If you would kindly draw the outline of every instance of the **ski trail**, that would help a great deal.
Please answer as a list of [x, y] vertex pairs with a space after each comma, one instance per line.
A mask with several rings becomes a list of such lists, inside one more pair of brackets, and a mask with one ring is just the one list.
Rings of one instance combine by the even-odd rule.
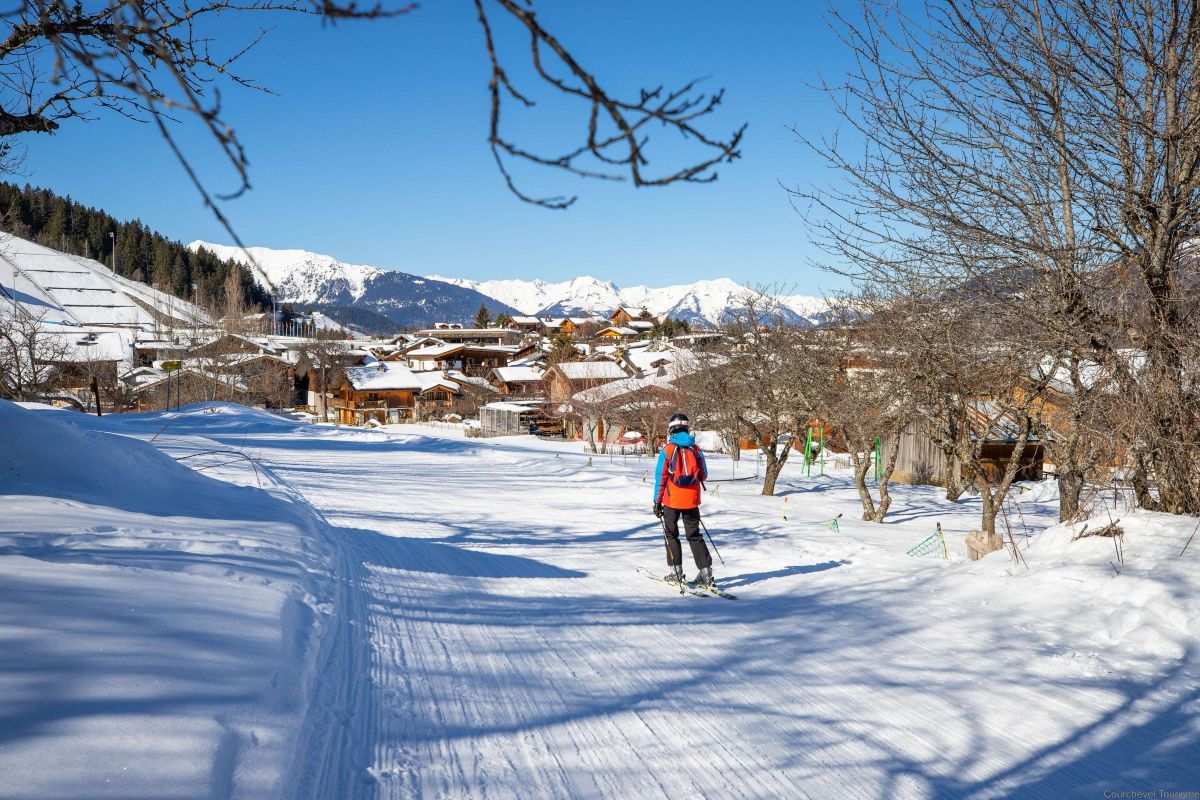
[[[295, 796], [363, 798], [828, 797], [847, 793], [903, 798], [1009, 796], [1044, 772], [1059, 770], [1048, 786], [1095, 786], [1095, 774], [1062, 761], [1084, 747], [1071, 741], [1084, 726], [1093, 749], [1121, 734], [1122, 691], [1085, 669], [1045, 680], [1030, 669], [1047, 646], [1036, 640], [1042, 612], [1036, 605], [984, 608], [942, 595], [941, 567], [879, 553], [869, 542], [820, 532], [784, 533], [762, 520], [777, 513], [773, 505], [736, 516], [747, 529], [729, 549], [733, 566], [718, 574], [740, 599], [676, 597], [637, 574], [634, 567], [661, 568], [661, 537], [638, 478], [513, 446], [329, 431], [314, 437], [260, 436], [249, 444], [270, 455], [273, 476], [313, 507], [337, 564], [330, 616], [296, 760]], [[1158, 692], [1189, 698], [1186, 669]], [[1030, 631], [1028, 642], [1012, 635], [1012, 627]]]

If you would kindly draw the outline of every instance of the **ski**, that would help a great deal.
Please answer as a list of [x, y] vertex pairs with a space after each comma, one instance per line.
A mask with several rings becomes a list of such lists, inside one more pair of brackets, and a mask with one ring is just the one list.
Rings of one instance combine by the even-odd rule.
[[678, 584], [673, 583], [666, 580], [647, 569], [642, 567], [638, 567], [637, 572], [646, 577], [671, 589], [681, 595], [689, 595], [704, 597], [708, 593], [694, 589], [688, 583]]
[[688, 584], [691, 590], [696, 593], [708, 594], [730, 600], [736, 600], [738, 596], [725, 591], [714, 585], [705, 586], [697, 584], [693, 582]]

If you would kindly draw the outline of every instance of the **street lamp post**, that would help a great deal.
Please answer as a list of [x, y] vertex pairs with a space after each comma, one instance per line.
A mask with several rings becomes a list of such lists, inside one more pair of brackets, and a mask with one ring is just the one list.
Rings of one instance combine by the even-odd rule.
[[116, 275], [116, 253], [115, 232], [110, 230], [109, 235], [110, 239], [112, 242], [112, 272]]

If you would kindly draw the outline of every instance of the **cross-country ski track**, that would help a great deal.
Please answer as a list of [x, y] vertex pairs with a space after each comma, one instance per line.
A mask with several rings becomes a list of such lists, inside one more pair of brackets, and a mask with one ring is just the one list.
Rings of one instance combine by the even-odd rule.
[[[462, 438], [462, 431], [400, 426], [372, 432], [303, 425], [231, 405], [175, 413], [96, 418], [24, 410], [65, 425], [141, 438], [175, 459], [208, 449], [241, 454], [203, 471], [206, 476], [264, 490], [309, 516], [312, 557], [327, 573], [310, 568], [308, 609], [310, 631], [299, 692], [304, 698], [273, 777], [247, 784], [240, 760], [254, 745], [212, 750], [226, 765], [196, 796], [318, 798], [555, 798], [1102, 797], [1105, 790], [1200, 790], [1200, 598], [1195, 556], [1175, 557], [1190, 527], [1176, 517], [1127, 513], [1126, 563], [1118, 575], [1109, 541], [1075, 541], [1055, 521], [1056, 503], [1040, 484], [1019, 503], [1028, 569], [999, 552], [977, 563], [962, 560], [961, 538], [976, 524], [977, 501], [945, 502], [936, 487], [899, 487], [889, 524], [859, 523], [853, 487], [845, 471], [809, 476], [790, 466], [776, 498], [761, 497], [755, 480], [712, 482], [702, 510], [726, 564], [716, 563], [717, 578], [738, 600], [678, 595], [636, 573], [637, 566], [664, 569], [662, 533], [649, 509], [648, 460], [583, 454], [578, 443]], [[22, 549], [36, 523], [9, 520], [0, 545], [0, 566], [58, 560], [72, 545]], [[49, 758], [52, 724], [27, 741], [0, 736], [0, 760]], [[951, 559], [916, 559], [904, 554], [942, 522]], [[3, 785], [0, 798], [62, 796]], [[139, 572], [161, 576], [151, 550], [137, 554]], [[713, 476], [732, 474], [729, 459], [713, 456]], [[839, 532], [815, 523], [838, 514], [844, 513]], [[104, 562], [116, 566], [136, 549], [127, 545]], [[166, 795], [91, 791], [74, 797]], [[11, 679], [26, 662], [5, 657]]]

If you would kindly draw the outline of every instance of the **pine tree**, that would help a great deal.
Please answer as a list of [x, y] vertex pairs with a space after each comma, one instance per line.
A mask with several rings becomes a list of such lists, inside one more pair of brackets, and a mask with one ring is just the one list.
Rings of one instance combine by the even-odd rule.
[[478, 328], [488, 328], [491, 324], [491, 317], [485, 303], [481, 302], [480, 306], [475, 316], [475, 326]]

